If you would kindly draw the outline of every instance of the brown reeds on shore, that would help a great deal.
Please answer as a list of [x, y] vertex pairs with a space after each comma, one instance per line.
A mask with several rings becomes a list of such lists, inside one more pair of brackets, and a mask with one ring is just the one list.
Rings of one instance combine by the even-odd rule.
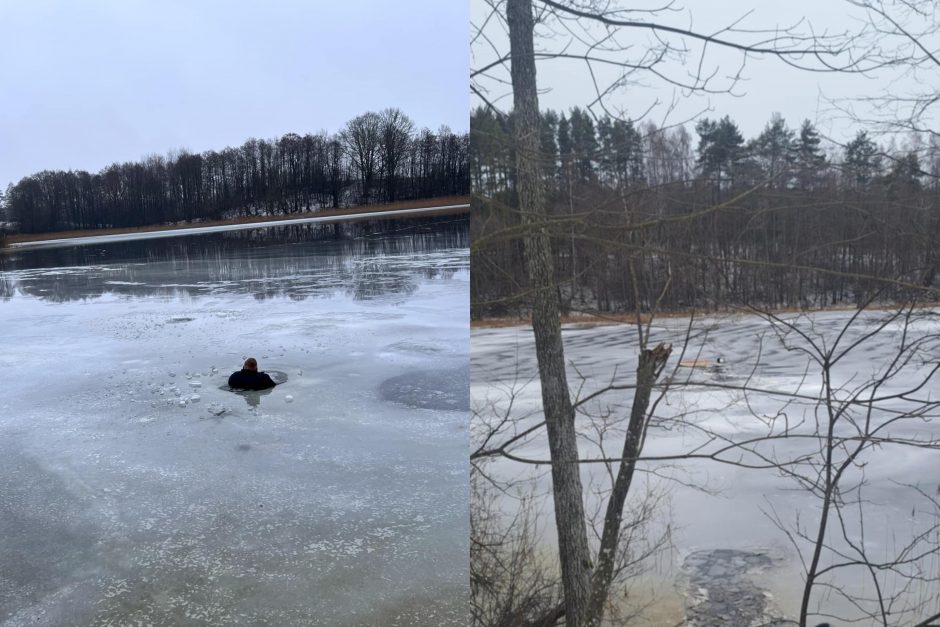
[[470, 204], [469, 196], [449, 196], [407, 201], [378, 205], [366, 205], [342, 209], [330, 209], [308, 212], [272, 215], [244, 216], [227, 220], [204, 221], [179, 224], [166, 224], [141, 227], [91, 229], [28, 234], [10, 234], [5, 236], [0, 232], [0, 247], [8, 244], [41, 241], [53, 239], [66, 239], [104, 235], [155, 232], [170, 230], [268, 222], [317, 217], [325, 217], [349, 215], [366, 212], [379, 212], [406, 209], [414, 209], [441, 206]]
[[[636, 324], [637, 320], [636, 313], [602, 313], [584, 312], [561, 315], [561, 323], [565, 325], [574, 325], [580, 328], [588, 328], [626, 324]], [[680, 318], [689, 317], [694, 313], [696, 317], [742, 315], [748, 315], [754, 313], [752, 309], [742, 306], [703, 310], [687, 310], [660, 312], [653, 316], [658, 319]], [[470, 325], [472, 329], [486, 329], [531, 326], [531, 319], [522, 317], [498, 317], [494, 318], [472, 319]], [[798, 313], [815, 313], [835, 311], [855, 311], [857, 307], [850, 305], [836, 305], [805, 310], [797, 307], [773, 308], [767, 310], [775, 314]], [[889, 303], [872, 304], [867, 309], [872, 311], [892, 309], [896, 307]], [[940, 308], [940, 302], [925, 302], [917, 305], [916, 309]], [[650, 315], [643, 313], [640, 321], [645, 324], [650, 321]]]

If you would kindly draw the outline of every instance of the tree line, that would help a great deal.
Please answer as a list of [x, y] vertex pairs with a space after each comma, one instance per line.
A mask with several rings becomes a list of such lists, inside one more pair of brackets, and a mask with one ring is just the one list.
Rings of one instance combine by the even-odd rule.
[[81, 229], [116, 228], [272, 214], [285, 214], [355, 205], [469, 194], [469, 135], [454, 133], [444, 125], [436, 132], [426, 128], [417, 131], [412, 120], [398, 109], [390, 108], [380, 112], [368, 112], [351, 119], [340, 132], [299, 135], [291, 132], [277, 139], [250, 139], [240, 146], [194, 153], [183, 150], [164, 156], [149, 156], [137, 162], [115, 163], [94, 174], [84, 171], [41, 171], [10, 185], [0, 197], [0, 210], [23, 234]]
[[[692, 134], [684, 125], [666, 128], [603, 116], [597, 118], [575, 107], [568, 112], [542, 111], [538, 159], [542, 162], [548, 222], [541, 226], [551, 232], [555, 273], [564, 309], [609, 312], [661, 309], [722, 308], [743, 302], [782, 308], [808, 308], [861, 302], [883, 277], [928, 287], [936, 281], [940, 224], [940, 139], [916, 135], [881, 146], [863, 129], [844, 145], [825, 142], [809, 119], [793, 129], [776, 113], [758, 136], [746, 140], [731, 117], [699, 119]], [[475, 195], [472, 216], [474, 235], [472, 288], [473, 317], [526, 314], [529, 287], [525, 275], [516, 198], [515, 159], [511, 138], [512, 119], [480, 106], [471, 115], [470, 172]], [[638, 294], [632, 278], [637, 277], [646, 288]]]

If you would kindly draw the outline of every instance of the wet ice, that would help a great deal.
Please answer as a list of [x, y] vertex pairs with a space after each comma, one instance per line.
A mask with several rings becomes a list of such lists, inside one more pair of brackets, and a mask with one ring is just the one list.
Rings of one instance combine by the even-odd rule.
[[382, 398], [416, 408], [469, 411], [469, 370], [466, 364], [459, 367], [447, 370], [436, 370], [411, 372], [387, 379], [380, 384]]
[[[657, 475], [671, 480], [659, 483], [669, 494], [668, 520], [675, 551], [657, 563], [650, 579], [662, 579], [670, 590], [678, 582], [681, 595], [693, 599], [702, 585], [702, 563], [736, 565], [740, 556], [765, 555], [774, 562], [755, 575], [742, 566], [740, 579], [727, 580], [725, 588], [711, 590], [712, 600], [731, 590], [724, 606], [734, 605], [734, 590], [748, 598], [769, 600], [765, 606], [750, 604], [751, 618], [790, 617], [799, 610], [802, 570], [789, 539], [765, 515], [773, 506], [791, 526], [799, 514], [804, 525], [815, 519], [820, 504], [792, 481], [773, 472], [751, 470], [699, 460], [647, 464]], [[767, 434], [767, 424], [814, 416], [810, 401], [794, 402], [782, 409], [780, 400], [755, 393], [747, 395], [694, 383], [748, 385], [756, 389], [797, 392], [812, 399], [822, 388], [804, 353], [785, 350], [764, 319], [754, 316], [726, 316], [697, 320], [685, 355], [674, 354], [662, 377], [679, 385], [657, 409], [657, 419], [646, 436], [645, 455], [672, 455], [704, 443], [696, 428], [682, 428], [671, 420], [677, 415], [720, 436], [739, 439]], [[931, 495], [937, 488], [935, 453], [927, 450], [885, 448], [865, 459], [866, 496], [871, 502], [864, 531], [847, 525], [872, 556], [882, 555], [935, 521], [935, 511], [902, 485], [914, 484]], [[519, 433], [541, 421], [541, 396], [531, 328], [474, 330], [471, 357], [472, 399], [478, 429], [486, 419], [495, 423], [512, 398], [513, 415], [523, 417], [513, 433]], [[571, 394], [583, 397], [610, 383], [630, 383], [636, 368], [636, 332], [628, 325], [593, 326], [566, 325], [563, 333]], [[889, 362], [903, 329], [897, 323], [872, 336], [833, 370], [834, 385], [863, 381]], [[622, 443], [624, 421], [609, 424], [603, 450], [584, 413], [611, 411], [613, 416], [627, 416], [632, 398], [628, 391], [606, 395], [602, 403], [582, 405], [578, 420], [580, 452], [587, 457], [616, 456]], [[530, 477], [536, 493], [551, 494], [550, 475], [503, 459], [488, 469], [489, 476]], [[854, 312], [828, 312], [808, 317], [803, 324], [831, 340]], [[690, 321], [678, 318], [659, 321], [652, 329], [651, 343], [669, 342], [681, 347]], [[696, 624], [731, 624], [731, 614], [719, 615], [722, 603], [700, 603], [682, 618]], [[599, 505], [590, 488], [604, 484], [606, 472], [587, 465], [582, 472], [589, 512]], [[937, 437], [940, 427], [935, 421], [916, 422], [891, 432], [906, 437]], [[541, 432], [513, 453], [536, 459], [548, 458], [547, 444]], [[924, 309], [909, 331], [914, 337], [936, 331], [938, 314]], [[873, 312], [861, 315], [858, 326], [847, 334], [847, 343], [876, 327], [884, 314]], [[713, 359], [724, 356], [721, 368], [674, 368], [679, 359]], [[871, 582], [859, 576], [839, 583], [862, 597], [872, 598]], [[779, 457], [789, 459], [804, 450], [798, 439], [775, 444]], [[903, 602], [936, 599], [936, 592], [914, 584]], [[915, 382], [931, 366], [912, 361], [902, 379]], [[936, 399], [940, 383], [934, 378], [920, 396]], [[852, 612], [848, 603], [827, 597], [823, 601], [839, 611]], [[543, 535], [547, 547], [553, 546], [553, 530], [549, 523]], [[928, 345], [927, 356], [940, 353], [936, 338]], [[937, 573], [940, 563], [934, 558], [923, 565]], [[544, 521], [551, 521], [550, 501], [545, 501]], [[881, 585], [897, 585], [886, 575]], [[709, 585], [721, 586], [717, 577]], [[511, 498], [502, 505], [511, 509]]]
[[[200, 237], [108, 247], [107, 264], [89, 251], [35, 251], [4, 259], [0, 282], [0, 312], [5, 324], [4, 365], [15, 365], [23, 381], [15, 395], [5, 390], [0, 430], [0, 622], [5, 625], [116, 624], [308, 624], [312, 615], [325, 624], [464, 624], [467, 573], [454, 565], [466, 564], [466, 411], [419, 410], [381, 398], [381, 382], [413, 371], [455, 368], [467, 359], [468, 256], [465, 223], [456, 230], [364, 240], [315, 241], [290, 232], [257, 238], [232, 234], [201, 242]], [[285, 386], [240, 396], [221, 388], [246, 355], [257, 356], [261, 370], [284, 374]], [[447, 349], [436, 356], [388, 347], [426, 340]]]

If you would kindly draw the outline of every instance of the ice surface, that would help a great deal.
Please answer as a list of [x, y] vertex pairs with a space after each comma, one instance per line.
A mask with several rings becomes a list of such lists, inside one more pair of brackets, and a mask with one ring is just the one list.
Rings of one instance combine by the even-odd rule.
[[[766, 556], [773, 564], [761, 571], [758, 582], [736, 580], [734, 585], [750, 594], [763, 590], [772, 595], [778, 615], [792, 616], [798, 610], [802, 568], [787, 536], [764, 515], [775, 509], [786, 524], [812, 525], [820, 504], [792, 481], [772, 471], [745, 469], [704, 460], [643, 463], [639, 492], [649, 484], [668, 493], [669, 506], [660, 509], [669, 522], [676, 551], [657, 563], [651, 577], [688, 587], [702, 578], [700, 555]], [[821, 392], [818, 370], [802, 352], [787, 350], [767, 322], [755, 316], [730, 316], [696, 320], [685, 355], [677, 352], [690, 325], [687, 319], [662, 319], [653, 328], [651, 342], [668, 341], [676, 348], [663, 376], [675, 384], [695, 382], [799, 393], [811, 397]], [[645, 455], [674, 455], [704, 444], [699, 427], [715, 434], [736, 439], [767, 434], [767, 424], [806, 419], [806, 430], [815, 421], [812, 401], [785, 404], [777, 396], [686, 384], [670, 392], [657, 409], [658, 423], [648, 432]], [[903, 484], [915, 484], [928, 495], [940, 493], [936, 453], [920, 449], [883, 447], [868, 454], [864, 471], [866, 504], [865, 546], [873, 558], [901, 547], [903, 542], [936, 522], [936, 513], [927, 500]], [[471, 373], [475, 430], [498, 422], [511, 397], [517, 434], [541, 421], [541, 397], [531, 328], [479, 329], [472, 333]], [[582, 398], [608, 384], [631, 384], [636, 366], [636, 330], [629, 325], [598, 326], [566, 325], [562, 331], [572, 395]], [[632, 398], [630, 390], [608, 393], [601, 402], [585, 404], [577, 420], [582, 457], [617, 456], [623, 443], [624, 423]], [[903, 333], [901, 324], [890, 324], [861, 343], [833, 369], [834, 384], [856, 385], [886, 366]], [[542, 495], [544, 542], [549, 550], [554, 544], [548, 467], [529, 466], [501, 459], [488, 466], [487, 475], [530, 481], [536, 494]], [[799, 321], [804, 331], [832, 342], [852, 312], [821, 313]], [[940, 436], [940, 423], [915, 421], [891, 428], [893, 435], [924, 438]], [[807, 451], [805, 441], [786, 440], [770, 444], [764, 452], [790, 459]], [[512, 452], [531, 459], [547, 459], [549, 455], [543, 432]], [[938, 332], [937, 314], [926, 309], [908, 332], [908, 338]], [[862, 315], [858, 326], [842, 340], [846, 345], [873, 330], [883, 316], [877, 312]], [[581, 471], [587, 486], [610, 485], [603, 465], [585, 465]], [[926, 599], [940, 598], [936, 591], [915, 585], [894, 612]], [[932, 365], [914, 360], [893, 385], [908, 385], [928, 371]], [[674, 368], [680, 359], [716, 360], [720, 355], [725, 363], [712, 368]], [[871, 581], [855, 573], [846, 584], [853, 592], [872, 597]], [[611, 412], [602, 443], [585, 412], [598, 416]], [[935, 400], [940, 392], [936, 378], [917, 395]], [[924, 358], [940, 354], [940, 346], [935, 338], [925, 347]], [[824, 600], [832, 610], [851, 610], [831, 595]], [[938, 559], [930, 558], [923, 564], [934, 577], [940, 572]], [[882, 585], [899, 585], [889, 572], [880, 576]], [[671, 419], [681, 414], [693, 427], [683, 428]], [[851, 523], [847, 526], [860, 543], [863, 532]], [[514, 500], [506, 497], [499, 506], [511, 512]], [[588, 496], [586, 510], [595, 511], [596, 497]], [[765, 609], [754, 604], [751, 611], [755, 617]], [[898, 391], [890, 387], [879, 390], [886, 395]], [[884, 420], [885, 412], [876, 412], [875, 420]]]
[[[465, 625], [467, 591], [467, 412], [416, 408], [383, 399], [379, 386], [389, 378], [439, 368], [454, 369], [468, 360], [468, 257], [466, 221], [429, 234], [333, 241], [306, 241], [300, 227], [128, 244], [21, 252], [3, 259], [0, 288], [4, 341], [0, 362], [19, 382], [0, 394], [0, 625]], [[290, 374], [288, 383], [264, 392], [237, 394], [221, 389], [245, 355], [258, 357], [261, 370]], [[439, 347], [432, 355], [401, 348], [422, 341]]]
[[469, 368], [464, 364], [459, 367], [447, 370], [417, 371], [390, 378], [382, 382], [380, 389], [382, 398], [412, 407], [428, 409], [443, 409], [469, 411]]

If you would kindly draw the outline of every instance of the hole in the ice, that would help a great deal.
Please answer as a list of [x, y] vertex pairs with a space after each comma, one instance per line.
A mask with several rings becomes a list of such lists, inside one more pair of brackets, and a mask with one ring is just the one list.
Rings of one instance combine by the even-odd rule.
[[[270, 376], [277, 386], [280, 386], [287, 382], [289, 377], [286, 372], [274, 370], [264, 370]], [[224, 383], [218, 387], [221, 390], [240, 394], [264, 392], [268, 392], [272, 389], [257, 391], [236, 389], [230, 387], [227, 383]]]
[[[250, 408], [256, 408], [260, 405], [262, 397], [268, 395], [273, 391], [278, 388], [288, 380], [287, 372], [272, 370], [265, 371], [277, 385], [277, 387], [263, 390], [244, 390], [231, 388], [226, 382], [218, 387], [222, 390], [233, 393], [243, 398]], [[292, 396], [288, 401], [292, 401]]]
[[195, 318], [187, 317], [176, 317], [167, 320], [167, 323], [183, 323], [192, 321]]
[[248, 444], [240, 444], [236, 446], [236, 449], [241, 452], [246, 452], [250, 450], [252, 445]]

